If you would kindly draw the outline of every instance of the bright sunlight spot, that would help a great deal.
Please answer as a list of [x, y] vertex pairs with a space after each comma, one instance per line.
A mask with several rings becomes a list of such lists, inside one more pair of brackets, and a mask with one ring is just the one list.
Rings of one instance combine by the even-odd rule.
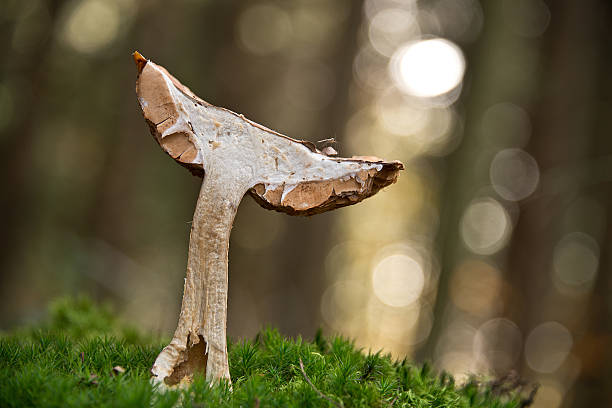
[[433, 97], [447, 93], [460, 85], [465, 71], [465, 61], [462, 51], [453, 43], [444, 39], [431, 39], [409, 43], [398, 49], [392, 58], [390, 66], [391, 74], [397, 85], [403, 92], [420, 97]]

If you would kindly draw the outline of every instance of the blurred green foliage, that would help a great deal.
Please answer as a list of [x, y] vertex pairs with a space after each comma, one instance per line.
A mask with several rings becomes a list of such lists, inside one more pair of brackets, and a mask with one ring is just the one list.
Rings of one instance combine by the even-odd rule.
[[61, 332], [74, 339], [92, 338], [98, 336], [113, 335], [129, 344], [144, 344], [154, 342], [153, 337], [145, 335], [135, 327], [118, 320], [113, 313], [112, 307], [108, 304], [97, 305], [89, 298], [85, 296], [77, 297], [62, 297], [52, 302], [49, 307], [49, 319], [47, 324], [42, 327], [52, 332]]

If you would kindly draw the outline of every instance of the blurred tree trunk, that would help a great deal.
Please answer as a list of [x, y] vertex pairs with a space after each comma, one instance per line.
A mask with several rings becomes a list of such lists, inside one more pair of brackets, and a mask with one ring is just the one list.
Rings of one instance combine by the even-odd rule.
[[[509, 256], [510, 277], [514, 295], [507, 308], [507, 313], [519, 326], [525, 338], [536, 325], [551, 320], [560, 322], [570, 330], [574, 338], [574, 352], [581, 360], [573, 405], [578, 406], [610, 406], [609, 391], [609, 367], [604, 364], [596, 364], [593, 372], [585, 372], [586, 366], [581, 350], [591, 354], [596, 350], [600, 352], [595, 359], [600, 362], [610, 360], [609, 347], [601, 347], [601, 341], [610, 335], [610, 308], [604, 306], [611, 286], [610, 274], [605, 271], [610, 268], [609, 248], [612, 242], [610, 232], [603, 242], [589, 223], [590, 214], [583, 211], [576, 215], [570, 214], [570, 207], [583, 197], [610, 202], [610, 165], [604, 165], [602, 175], [601, 159], [611, 151], [609, 110], [610, 88], [610, 4], [604, 0], [591, 0], [580, 2], [566, 1], [549, 2], [552, 17], [543, 54], [545, 58], [542, 77], [541, 95], [535, 108], [534, 135], [530, 148], [541, 169], [541, 185], [536, 195], [523, 204]], [[600, 242], [601, 254], [599, 276], [593, 293], [579, 296], [562, 295], [553, 284], [552, 264], [555, 246], [564, 235], [575, 231], [586, 232]], [[572, 385], [566, 374], [576, 369], [569, 360], [552, 375], [566, 388]], [[535, 376], [522, 358], [523, 369], [528, 378]], [[571, 392], [564, 403], [568, 406], [572, 398]], [[607, 214], [609, 226], [612, 213], [608, 208]]]
[[469, 63], [462, 98], [458, 104], [458, 112], [465, 120], [463, 131], [463, 139], [458, 150], [448, 157], [442, 164], [445, 175], [440, 202], [440, 231], [437, 238], [441, 267], [433, 315], [435, 319], [428, 341], [419, 349], [416, 355], [417, 360], [432, 359], [438, 342], [453, 319], [453, 306], [450, 299], [450, 286], [454, 270], [464, 257], [473, 256], [464, 247], [460, 233], [460, 223], [463, 213], [471, 200], [478, 196], [489, 183], [488, 161], [483, 159], [495, 153], [495, 146], [481, 130], [481, 122], [484, 112], [493, 104], [504, 101], [510, 101], [517, 96], [508, 93], [508, 83], [516, 81], [503, 72], [507, 62], [506, 48], [514, 41], [505, 21], [501, 2], [482, 2], [484, 18], [484, 26], [477, 42], [465, 49], [466, 59]]
[[[19, 93], [13, 96], [14, 104], [13, 108], [15, 120], [2, 132], [1, 139], [2, 160], [0, 162], [0, 171], [2, 183], [7, 189], [0, 197], [0, 212], [3, 216], [3, 232], [0, 236], [0, 295], [2, 308], [17, 309], [16, 304], [4, 304], [4, 299], [11, 299], [11, 278], [23, 272], [23, 259], [19, 259], [30, 242], [29, 232], [30, 219], [37, 217], [38, 193], [26, 180], [32, 160], [32, 140], [43, 111], [40, 100], [47, 90], [49, 80], [47, 71], [50, 53], [54, 42], [59, 13], [64, 3], [64, 0], [48, 0], [44, 5], [48, 14], [47, 24], [37, 28], [36, 38], [29, 47], [21, 48], [13, 42], [8, 41], [3, 47], [4, 70], [0, 74], [1, 82], [15, 86], [12, 90]], [[15, 27], [8, 24], [5, 19], [0, 38], [14, 38]], [[44, 175], [40, 174], [40, 182], [44, 184]], [[22, 13], [21, 8], [18, 15]]]

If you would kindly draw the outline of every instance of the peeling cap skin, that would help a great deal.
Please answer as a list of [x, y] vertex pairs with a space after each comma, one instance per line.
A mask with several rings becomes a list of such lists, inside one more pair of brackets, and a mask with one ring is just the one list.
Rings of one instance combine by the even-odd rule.
[[244, 195], [248, 192], [262, 207], [294, 215], [311, 215], [357, 203], [396, 181], [403, 164], [397, 161], [385, 161], [375, 157], [363, 156], [348, 158], [337, 157], [334, 148], [324, 149], [330, 156], [319, 150], [311, 143], [290, 138], [247, 119], [242, 115], [207, 103], [198, 97], [162, 67], [134, 52], [138, 73], [136, 89], [141, 110], [153, 136], [164, 151], [180, 164], [203, 179], [191, 227], [187, 268], [180, 316], [172, 341], [158, 356], [151, 370], [154, 381], [164, 386], [180, 385], [190, 381], [196, 373], [205, 373], [207, 381], [230, 380], [227, 352], [226, 332], [229, 236], [237, 209]]
[[235, 179], [262, 207], [294, 215], [310, 215], [357, 203], [396, 181], [399, 170], [404, 169], [400, 161], [387, 161], [369, 156], [346, 158], [326, 155], [309, 142], [293, 139], [265, 127], [229, 110], [211, 105], [198, 97], [160, 66], [135, 53], [134, 57], [138, 68], [137, 93], [141, 109], [155, 139], [172, 158], [198, 176], [203, 177], [209, 165], [222, 160], [229, 173], [235, 173]]

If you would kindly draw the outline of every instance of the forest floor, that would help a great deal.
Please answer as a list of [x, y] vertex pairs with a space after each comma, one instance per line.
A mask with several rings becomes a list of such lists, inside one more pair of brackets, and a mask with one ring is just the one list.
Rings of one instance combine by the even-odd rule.
[[186, 389], [161, 392], [150, 381], [150, 369], [164, 342], [117, 322], [109, 308], [97, 306], [87, 299], [65, 298], [51, 305], [48, 319], [36, 327], [23, 328], [0, 334], [0, 407], [179, 407], [269, 407], [458, 407], [521, 408], [531, 404], [535, 390], [512, 377], [496, 380], [472, 378], [467, 383], [459, 385], [446, 373], [435, 374], [428, 364], [418, 366], [406, 360], [396, 361], [381, 353], [365, 353], [348, 340], [340, 337], [326, 338], [318, 332], [313, 341], [285, 338], [273, 329], [262, 330], [254, 339], [228, 343], [233, 392], [225, 382], [211, 387], [199, 377]]

